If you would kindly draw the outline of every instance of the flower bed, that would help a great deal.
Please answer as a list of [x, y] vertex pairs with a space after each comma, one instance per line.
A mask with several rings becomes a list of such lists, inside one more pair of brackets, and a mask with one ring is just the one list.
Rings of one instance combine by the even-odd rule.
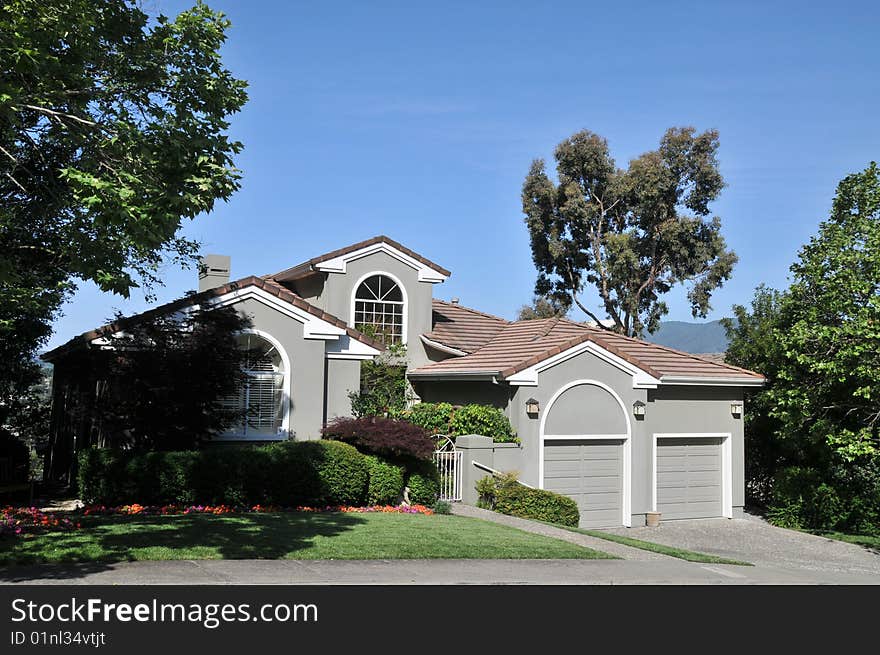
[[111, 507], [100, 505], [87, 506], [80, 511], [85, 516], [142, 515], [212, 514], [217, 515], [245, 513], [309, 512], [372, 513], [370, 512], [432, 515], [435, 511], [423, 505], [398, 506], [384, 505], [362, 506], [330, 506], [312, 507], [308, 506], [286, 507], [256, 505], [250, 506], [210, 505], [195, 505], [187, 506], [181, 505], [145, 506], [138, 504]]
[[0, 510], [0, 537], [11, 535], [20, 535], [26, 533], [34, 533], [52, 530], [72, 530], [82, 527], [79, 523], [73, 521], [69, 518], [50, 512], [44, 512], [34, 507], [16, 507], [8, 506]]

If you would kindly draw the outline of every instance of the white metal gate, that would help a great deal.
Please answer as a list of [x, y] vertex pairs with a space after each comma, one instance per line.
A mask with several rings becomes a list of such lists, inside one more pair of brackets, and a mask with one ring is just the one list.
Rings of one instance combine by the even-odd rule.
[[434, 453], [433, 460], [440, 473], [440, 500], [457, 502], [462, 500], [462, 451], [456, 450], [452, 440], [444, 437], [438, 444], [438, 448]]

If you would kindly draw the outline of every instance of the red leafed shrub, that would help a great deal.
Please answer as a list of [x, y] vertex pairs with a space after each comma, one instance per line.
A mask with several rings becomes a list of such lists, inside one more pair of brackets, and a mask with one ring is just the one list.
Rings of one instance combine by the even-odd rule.
[[358, 418], [338, 418], [328, 425], [322, 430], [324, 437], [351, 444], [362, 452], [387, 457], [411, 457], [422, 460], [430, 460], [435, 446], [425, 430], [406, 421], [380, 417], [366, 416]]

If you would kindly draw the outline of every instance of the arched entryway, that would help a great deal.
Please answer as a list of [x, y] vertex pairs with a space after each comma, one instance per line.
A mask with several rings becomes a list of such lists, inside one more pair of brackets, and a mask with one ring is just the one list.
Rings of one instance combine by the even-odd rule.
[[625, 405], [617, 393], [604, 383], [594, 380], [576, 380], [563, 386], [549, 400], [540, 425], [540, 487], [573, 497], [578, 504], [581, 516], [581, 527], [606, 527], [630, 524], [630, 476], [631, 424]]

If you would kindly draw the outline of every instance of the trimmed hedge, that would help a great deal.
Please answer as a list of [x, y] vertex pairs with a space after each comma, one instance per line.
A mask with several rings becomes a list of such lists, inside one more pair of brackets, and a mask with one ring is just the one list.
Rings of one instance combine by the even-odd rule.
[[137, 452], [100, 449], [89, 449], [80, 453], [78, 484], [80, 497], [84, 502], [110, 505], [131, 504], [223, 504], [234, 505], [275, 504], [285, 506], [312, 505], [363, 505], [367, 499], [369, 472], [365, 457], [350, 445], [327, 440], [318, 441], [284, 442], [261, 447], [225, 448], [173, 452]]
[[372, 456], [366, 456], [365, 460], [369, 471], [369, 483], [367, 497], [369, 505], [395, 505], [399, 503], [403, 492], [405, 477], [405, 468], [388, 460]]
[[476, 487], [480, 497], [479, 506], [483, 506], [501, 513], [528, 519], [533, 519], [577, 528], [579, 521], [579, 512], [576, 502], [571, 498], [546, 490], [529, 488], [519, 484], [514, 476], [507, 475], [499, 479], [490, 477], [479, 480]]
[[409, 499], [411, 503], [432, 506], [438, 500], [440, 492], [440, 476], [437, 467], [431, 462], [416, 462], [408, 467], [406, 485], [409, 489]]

